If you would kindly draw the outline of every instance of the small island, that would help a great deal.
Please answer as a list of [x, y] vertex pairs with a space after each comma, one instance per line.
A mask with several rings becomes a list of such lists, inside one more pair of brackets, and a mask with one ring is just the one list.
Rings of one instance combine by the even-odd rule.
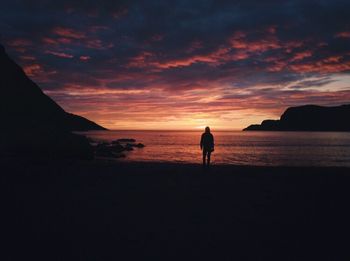
[[279, 120], [265, 120], [260, 124], [251, 125], [244, 129], [244, 131], [350, 131], [350, 121], [348, 120], [350, 117], [350, 104], [331, 107], [312, 105], [307, 105], [288, 108], [282, 115]]

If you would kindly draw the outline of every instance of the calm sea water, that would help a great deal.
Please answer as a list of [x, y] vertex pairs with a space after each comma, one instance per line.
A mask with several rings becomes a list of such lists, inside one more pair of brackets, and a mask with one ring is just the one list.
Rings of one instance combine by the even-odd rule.
[[[321, 132], [244, 132], [240, 131], [224, 132], [213, 132], [215, 139], [215, 151], [212, 155], [212, 163], [217, 164], [254, 165], [265, 166], [345, 166], [350, 167], [350, 133], [332, 132], [327, 133]], [[201, 152], [199, 147], [199, 143], [201, 132], [189, 131], [93, 131], [84, 134], [94, 139], [101, 141], [111, 141], [120, 138], [133, 138], [140, 142], [146, 144], [145, 148], [139, 149], [126, 153], [127, 157], [121, 160], [128, 161], [149, 161], [166, 162], [201, 163]]]

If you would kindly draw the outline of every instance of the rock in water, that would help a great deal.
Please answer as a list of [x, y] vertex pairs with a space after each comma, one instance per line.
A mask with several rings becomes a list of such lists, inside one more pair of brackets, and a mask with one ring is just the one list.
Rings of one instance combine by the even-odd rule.
[[122, 138], [115, 141], [120, 142], [136, 142], [136, 140], [135, 139], [127, 138]]

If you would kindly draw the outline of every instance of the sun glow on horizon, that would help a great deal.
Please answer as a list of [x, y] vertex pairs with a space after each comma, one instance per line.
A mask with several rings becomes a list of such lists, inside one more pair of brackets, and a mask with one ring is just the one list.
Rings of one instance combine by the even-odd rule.
[[[152, 121], [153, 117], [145, 117], [143, 120], [139, 119], [136, 121], [132, 119], [127, 119], [125, 118], [117, 120], [116, 121], [112, 114], [110, 121], [103, 118], [98, 118], [98, 115], [92, 114], [90, 112], [84, 113], [77, 113], [94, 121], [99, 124], [109, 129], [114, 130], [184, 130], [195, 131], [204, 130], [204, 128], [208, 126], [214, 130], [222, 131], [241, 130], [254, 122], [259, 123], [267, 117], [264, 114], [259, 117], [252, 116], [244, 119], [244, 114], [242, 115], [243, 119], [239, 118], [238, 116], [236, 120], [228, 120], [218, 118], [210, 117], [206, 120], [202, 118], [199, 120], [195, 118], [187, 118], [176, 117], [176, 119], [159, 121], [153, 120]], [[272, 118], [277, 118], [275, 117], [269, 117]]]

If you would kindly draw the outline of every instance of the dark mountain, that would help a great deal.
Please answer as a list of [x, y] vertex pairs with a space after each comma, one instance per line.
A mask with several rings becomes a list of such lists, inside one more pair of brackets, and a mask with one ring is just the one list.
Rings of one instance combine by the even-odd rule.
[[6, 53], [4, 48], [0, 45], [0, 119], [1, 123], [0, 132], [0, 155], [18, 155], [51, 157], [86, 158], [91, 158], [93, 153], [92, 149], [85, 137], [70, 132], [73, 131], [103, 130], [106, 129], [91, 121], [79, 116], [65, 112], [62, 108], [49, 97], [45, 95], [37, 85], [27, 77], [22, 68], [12, 61]]
[[18, 127], [21, 128], [23, 127], [36, 129], [46, 127], [44, 128], [62, 129], [71, 131], [102, 130], [106, 129], [97, 124], [82, 117], [73, 114], [67, 113], [56, 103], [51, 98], [44, 94], [38, 86], [26, 76], [22, 68], [9, 58], [3, 47], [0, 46], [0, 68], [1, 72], [0, 81], [0, 89], [1, 93], [0, 100], [0, 115], [2, 123], [1, 128], [13, 129]]
[[251, 125], [243, 130], [276, 131], [350, 131], [350, 105], [344, 105], [333, 107], [328, 107], [313, 105], [304, 105], [306, 106], [292, 107], [288, 108], [281, 116], [280, 120], [265, 120], [259, 125]]

